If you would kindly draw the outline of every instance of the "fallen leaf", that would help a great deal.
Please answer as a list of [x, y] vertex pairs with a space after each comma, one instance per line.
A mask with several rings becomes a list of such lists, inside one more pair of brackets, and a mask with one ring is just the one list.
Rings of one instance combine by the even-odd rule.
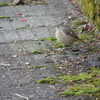
[[20, 22], [27, 22], [27, 20], [25, 19], [20, 19]]
[[17, 13], [14, 15], [23, 15], [21, 13]]

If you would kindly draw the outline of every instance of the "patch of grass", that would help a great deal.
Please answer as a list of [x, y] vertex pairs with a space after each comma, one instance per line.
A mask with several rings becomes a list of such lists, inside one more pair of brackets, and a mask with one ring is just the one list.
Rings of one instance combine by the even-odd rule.
[[60, 53], [66, 53], [66, 50], [61, 50]]
[[0, 7], [5, 6], [7, 6], [12, 3], [0, 3]]
[[55, 64], [54, 67], [59, 67], [59, 64]]
[[52, 27], [52, 25], [47, 25], [47, 27]]
[[75, 32], [82, 31], [83, 28], [79, 28], [77, 29], [72, 30]]
[[74, 20], [79, 17], [71, 17], [72, 20]]
[[98, 50], [98, 48], [93, 48], [95, 49], [92, 48], [88, 51], [90, 52], [94, 53], [92, 52], [97, 52]]
[[42, 68], [46, 66], [28, 66], [28, 69], [38, 68]]
[[11, 18], [8, 16], [1, 16], [0, 19]]
[[18, 67], [13, 67], [11, 68], [8, 69], [10, 70], [22, 69], [21, 70], [24, 68]]
[[28, 69], [33, 69], [35, 67], [33, 66], [28, 66]]
[[86, 39], [93, 38], [93, 35], [80, 35], [79, 38], [82, 39]]
[[62, 48], [67, 46], [63, 44], [57, 44], [59, 45], [55, 45], [55, 47], [62, 47]]
[[15, 29], [21, 29], [30, 28], [28, 27], [19, 27], [17, 28]]
[[58, 40], [55, 38], [57, 37], [50, 37], [48, 38], [47, 39], [47, 40], [52, 41]]
[[93, 94], [91, 95], [95, 96], [95, 93], [98, 92], [99, 94], [100, 95], [99, 91], [100, 93], [100, 88], [95, 88], [95, 86], [91, 84], [82, 84], [84, 85], [80, 84], [80, 86], [78, 83], [77, 85], [71, 86], [70, 85], [69, 89], [63, 92], [59, 93], [59, 95], [66, 95], [67, 96], [74, 95], [78, 96], [84, 94]]
[[57, 82], [55, 77], [47, 77], [49, 78], [45, 78], [41, 80], [34, 82], [37, 83], [47, 83], [52, 84], [57, 83], [59, 82]]
[[40, 41], [45, 41], [47, 39], [45, 38], [41, 39], [38, 40]]
[[42, 68], [46, 66], [44, 66], [36, 66], [33, 68]]
[[90, 68], [92, 69], [91, 73], [87, 74], [89, 73], [80, 73], [77, 75], [71, 76], [73, 75], [67, 76], [63, 76], [59, 78], [62, 79], [67, 82], [71, 84], [72, 84], [68, 89], [67, 91], [60, 93], [58, 94], [61, 95], [67, 95], [65, 96], [72, 95], [80, 95], [85, 94], [90, 95], [90, 94], [94, 96], [97, 96], [98, 93], [100, 96], [100, 78], [99, 77], [100, 73], [100, 69], [93, 67]]
[[78, 41], [76, 41], [72, 44], [79, 44], [81, 42]]
[[33, 53], [31, 54], [37, 54], [39, 52], [36, 50], [31, 52]]
[[32, 51], [32, 54], [40, 54], [46, 52], [48, 50], [38, 50], [40, 51], [34, 50], [36, 51]]
[[77, 27], [81, 26], [89, 22], [85, 20], [76, 20], [74, 21], [73, 22], [74, 26]]
[[[64, 76], [58, 78], [60, 79], [64, 79], [63, 80], [70, 83], [71, 82], [82, 81], [82, 79], [86, 80], [90, 80], [92, 78], [90, 74], [89, 76], [87, 73], [81, 73], [75, 76], [75, 75]], [[88, 77], [87, 78], [87, 76], [88, 76]]]
[[69, 66], [71, 64], [55, 64], [54, 67], [62, 67]]
[[48, 2], [44, 2], [41, 4], [46, 4], [47, 6]]
[[[84, 94], [89, 96], [89, 95], [97, 97], [95, 98], [99, 98], [98, 100], [100, 99], [100, 68], [90, 67], [91, 69], [92, 70], [88, 73], [80, 73], [76, 75], [63, 75], [60, 77], [51, 77], [45, 78], [36, 82], [37, 83], [47, 83], [52, 84], [61, 82], [59, 83], [65, 83], [69, 86], [68, 87], [64, 92], [60, 92], [59, 95], [63, 95], [67, 96], [74, 95], [79, 96]], [[54, 65], [58, 67], [59, 66], [58, 64]]]
[[57, 40], [53, 42], [55, 47], [66, 47], [68, 45], [62, 44], [58, 41]]

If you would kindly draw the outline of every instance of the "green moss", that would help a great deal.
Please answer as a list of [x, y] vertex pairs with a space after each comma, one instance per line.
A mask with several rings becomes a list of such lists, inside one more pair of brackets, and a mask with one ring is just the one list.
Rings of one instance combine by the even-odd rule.
[[67, 64], [57, 63], [59, 64], [55, 64], [54, 67], [62, 67], [69, 66], [71, 64]]
[[74, 26], [77, 27], [81, 26], [87, 23], [87, 21], [83, 20], [77, 20], [73, 21]]
[[74, 20], [79, 17], [71, 17], [72, 20]]
[[49, 2], [44, 2], [42, 3], [47, 5], [48, 3]]
[[58, 82], [54, 80], [57, 80], [53, 77], [49, 77], [35, 82], [36, 83], [46, 83], [53, 84]]
[[47, 52], [47, 50], [37, 50], [39, 51], [36, 50], [31, 52], [33, 53], [31, 54], [41, 54], [45, 52]]
[[98, 48], [93, 48], [95, 49], [92, 48], [88, 51], [90, 52], [94, 53], [92, 52], [97, 52], [98, 50]]
[[83, 90], [80, 90], [74, 94], [77, 95], [77, 96], [85, 93]]
[[100, 92], [100, 88], [96, 88], [94, 85], [90, 84], [85, 84], [81, 85], [83, 84], [78, 85], [80, 84], [69, 87], [69, 89], [67, 91], [59, 93], [59, 95], [64, 95], [69, 96], [70, 95], [74, 95], [78, 96], [84, 94], [91, 94], [93, 96], [97, 96], [95, 94]]
[[50, 37], [48, 38], [47, 39], [47, 40], [52, 41], [58, 40], [55, 38], [57, 37]]
[[66, 47], [66, 45], [62, 44], [57, 44], [59, 45], [55, 45], [55, 47]]
[[55, 47], [66, 47], [68, 45], [62, 44], [58, 41], [57, 40], [53, 42]]
[[55, 64], [54, 67], [59, 67], [59, 64]]
[[77, 32], [78, 31], [82, 31], [83, 28], [77, 28], [79, 29], [75, 29], [72, 31]]
[[75, 92], [71, 91], [72, 90], [69, 90], [59, 93], [59, 95], [67, 95], [65, 96], [75, 95]]
[[79, 38], [82, 39], [88, 39], [93, 38], [93, 35], [80, 35]]
[[21, 29], [30, 28], [28, 27], [19, 27], [17, 28], [15, 29]]
[[33, 68], [41, 68], [46, 66], [36, 66]]
[[[92, 70], [91, 73], [87, 74], [89, 73], [81, 73], [76, 76], [77, 75], [73, 76], [72, 75], [70, 76], [63, 76], [59, 78], [62, 79], [67, 82], [71, 84], [72, 82], [72, 86], [68, 88], [68, 90], [64, 92], [58, 94], [61, 95], [67, 95], [65, 96], [72, 95], [80, 95], [84, 94], [84, 93], [88, 95], [91, 94], [94, 96], [98, 96], [96, 95], [100, 94], [99, 91], [100, 93], [100, 79], [98, 77], [100, 74], [100, 69], [92, 67], [91, 66]], [[81, 84], [84, 83], [86, 84]]]
[[59, 79], [61, 79], [67, 82], [78, 82], [76, 81], [81, 82], [82, 82], [84, 78], [84, 82], [86, 80], [90, 80], [92, 78], [91, 75], [86, 74], [88, 73], [79, 73], [81, 74], [74, 76], [76, 75], [72, 75], [59, 77]]
[[36, 51], [32, 51], [32, 54], [37, 54], [39, 52], [35, 50]]
[[4, 6], [13, 5], [11, 3], [0, 3], [0, 7]]
[[66, 50], [61, 50], [60, 53], [66, 53]]
[[52, 25], [47, 25], [47, 27], [52, 27]]
[[93, 75], [100, 75], [100, 68], [90, 67], [92, 70], [90, 74]]
[[34, 66], [28, 66], [29, 70], [30, 69], [34, 68]]
[[56, 40], [53, 42], [55, 46], [56, 45], [62, 44], [58, 41]]
[[[66, 91], [58, 93], [60, 94], [58, 95], [63, 95], [67, 96], [74, 95], [79, 96], [84, 94], [87, 95], [91, 95], [97, 97], [95, 98], [99, 98], [100, 96], [100, 77], [99, 79], [100, 74], [100, 70], [99, 68], [91, 67], [90, 66], [91, 70], [89, 73], [80, 73], [76, 75], [70, 75], [66, 76], [68, 75], [64, 76], [62, 73], [63, 76], [59, 77], [51, 77], [45, 78], [39, 81], [36, 82], [39, 83], [47, 83], [52, 84], [62, 82], [60, 83], [65, 83], [68, 85], [68, 89], [67, 87]], [[60, 65], [58, 64], [54, 65], [58, 67]]]
[[72, 44], [79, 44], [81, 42], [78, 41], [76, 41]]
[[44, 25], [38, 25], [40, 26], [36, 26], [39, 27], [47, 27]]
[[11, 18], [8, 16], [1, 16], [0, 19]]
[[45, 38], [41, 39], [38, 40], [40, 41], [45, 41], [47, 39]]
[[20, 69], [24, 69], [20, 67], [12, 67], [14, 68], [9, 68], [9, 70], [13, 70]]

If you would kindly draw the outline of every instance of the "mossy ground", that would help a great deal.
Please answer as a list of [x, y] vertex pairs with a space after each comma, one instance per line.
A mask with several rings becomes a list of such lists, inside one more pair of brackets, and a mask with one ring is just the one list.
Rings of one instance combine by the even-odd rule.
[[99, 79], [100, 75], [100, 70], [99, 68], [91, 67], [91, 71], [87, 73], [79, 73], [76, 75], [66, 75], [58, 77], [48, 77], [38, 81], [35, 83], [47, 83], [51, 84], [60, 83], [64, 83], [65, 85], [65, 82], [67, 86], [68, 84], [68, 88], [66, 88], [66, 90], [62, 92], [59, 93], [59, 95], [66, 95], [64, 96], [77, 95], [75, 96], [85, 95], [83, 94], [90, 96], [88, 95], [95, 96], [100, 99], [100, 77]]
[[1, 16], [0, 19], [11, 18], [8, 16]]
[[75, 27], [79, 27], [80, 26], [88, 23], [88, 21], [86, 20], [73, 20], [73, 23]]
[[18, 29], [25, 29], [30, 27], [19, 27], [17, 29], [16, 27], [16, 31]]
[[0, 3], [0, 7], [4, 6], [8, 6], [13, 4], [11, 3]]
[[[100, 70], [99, 68], [91, 67], [91, 71], [87, 72], [84, 72], [75, 74], [75, 73], [68, 75], [63, 74], [63, 72], [61, 71], [57, 71], [58, 75], [53, 77], [47, 77], [41, 80], [34, 82], [37, 83], [43, 83], [54, 84], [58, 84], [63, 83], [63, 85], [67, 85], [68, 86], [65, 90], [65, 91], [58, 93], [59, 96], [63, 95], [68, 96], [73, 95], [80, 96], [84, 95], [91, 96], [89, 95], [94, 96], [99, 100], [100, 98], [100, 77], [99, 79], [100, 75]], [[92, 42], [96, 41], [95, 42], [99, 40], [94, 36], [93, 32], [92, 32], [88, 34], [83, 35], [85, 34], [79, 34], [79, 38], [83, 40], [88, 43]], [[65, 45], [64, 45], [58, 42], [56, 38], [57, 37], [50, 37], [46, 39], [43, 39], [44, 42], [46, 40], [53, 42], [52, 43], [55, 48], [63, 48], [67, 46]], [[57, 63], [54, 65], [55, 69], [60, 67], [60, 66], [62, 67], [69, 66], [73, 63], [62, 64], [64, 63]], [[91, 48], [90, 52], [97, 53], [95, 52], [99, 52], [99, 48], [96, 48], [92, 46], [92, 44], [90, 45], [94, 48]], [[76, 44], [83, 45], [85, 45], [81, 43], [76, 41], [73, 45], [67, 45], [71, 47], [72, 46]], [[62, 53], [62, 54], [66, 52], [65, 50], [62, 50], [58, 53]], [[78, 32], [80, 30], [79, 28]], [[42, 41], [42, 40], [38, 40], [41, 41]]]

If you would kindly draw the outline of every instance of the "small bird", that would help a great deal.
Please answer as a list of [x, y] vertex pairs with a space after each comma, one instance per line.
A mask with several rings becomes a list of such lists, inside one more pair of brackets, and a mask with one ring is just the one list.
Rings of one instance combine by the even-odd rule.
[[60, 25], [56, 25], [56, 34], [55, 34], [57, 39], [60, 43], [68, 45], [71, 44], [76, 41], [79, 41], [87, 44], [87, 43], [80, 39], [79, 38], [70, 27], [66, 26], [62, 24], [58, 24]]

